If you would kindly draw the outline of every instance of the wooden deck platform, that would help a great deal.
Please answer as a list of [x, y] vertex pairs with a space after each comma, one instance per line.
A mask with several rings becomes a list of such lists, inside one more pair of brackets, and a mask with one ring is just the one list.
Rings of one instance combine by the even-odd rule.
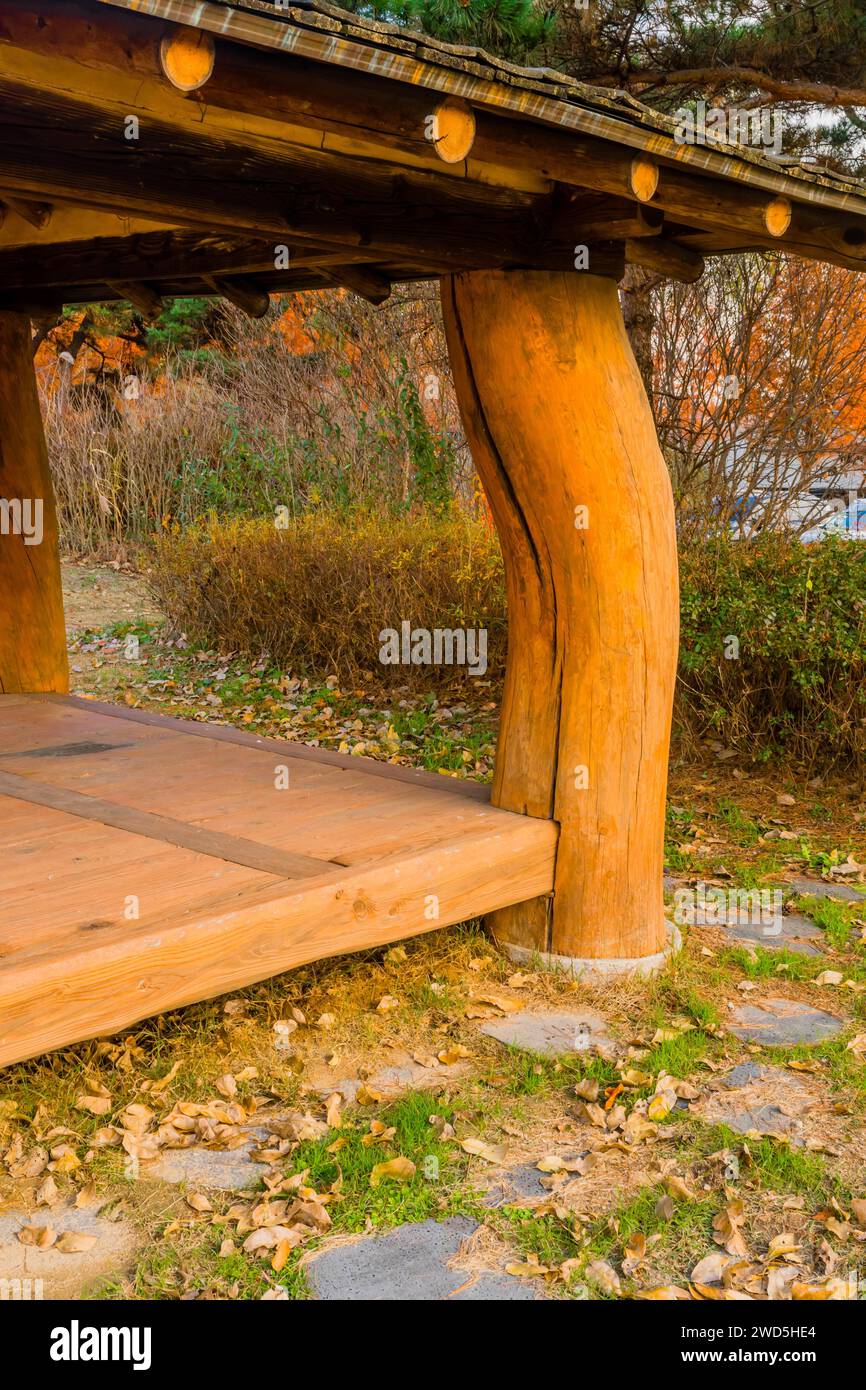
[[493, 809], [482, 786], [258, 736], [222, 726], [192, 723], [65, 696], [0, 696], [0, 1065], [130, 1025], [144, 1017], [258, 981], [311, 960], [391, 942], [531, 898], [552, 890], [557, 831], [554, 823]]

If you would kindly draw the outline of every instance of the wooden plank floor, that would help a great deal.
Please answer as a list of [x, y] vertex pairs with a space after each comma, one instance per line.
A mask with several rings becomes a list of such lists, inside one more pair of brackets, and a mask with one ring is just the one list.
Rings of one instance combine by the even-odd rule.
[[550, 892], [552, 887], [557, 826], [490, 807], [485, 787], [275, 740], [219, 726], [185, 722], [70, 697], [2, 696], [0, 700], [0, 1065], [130, 1025], [146, 1016], [255, 982], [314, 959], [387, 943]]

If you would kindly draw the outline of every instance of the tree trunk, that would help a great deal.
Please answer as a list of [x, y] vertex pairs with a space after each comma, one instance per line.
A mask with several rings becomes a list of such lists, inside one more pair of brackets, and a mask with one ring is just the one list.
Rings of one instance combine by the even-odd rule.
[[489, 921], [496, 937], [506, 945], [576, 959], [631, 959], [655, 956], [665, 945], [662, 886], [666, 777], [678, 638], [677, 556], [671, 489], [642, 382], [626, 336], [615, 281], [581, 273], [478, 271], [443, 280], [445, 325], [460, 407], [475, 463], [487, 493], [504, 552], [509, 610], [509, 651], [493, 792], [494, 805], [559, 822], [560, 834], [553, 897], [497, 912]]
[[625, 274], [620, 284], [621, 303], [625, 327], [651, 409], [654, 415], [654, 370], [652, 338], [655, 324], [652, 291], [661, 280], [658, 274], [633, 264], [627, 264]]
[[68, 691], [68, 665], [60, 570], [57, 520], [33, 365], [30, 322], [26, 316], [4, 311], [0, 313], [0, 694]]

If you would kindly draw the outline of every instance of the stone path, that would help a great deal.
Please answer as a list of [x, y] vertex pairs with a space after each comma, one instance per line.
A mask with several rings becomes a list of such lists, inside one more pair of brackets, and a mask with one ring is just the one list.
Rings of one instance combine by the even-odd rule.
[[837, 1035], [844, 1028], [844, 1022], [837, 1016], [794, 1000], [782, 998], [770, 998], [758, 1002], [740, 1005], [733, 1010], [729, 1026], [731, 1032], [741, 1040], [771, 1046], [792, 1046], [798, 1044], [813, 1044]]
[[202, 1147], [162, 1151], [156, 1160], [141, 1165], [142, 1177], [164, 1181], [173, 1184], [185, 1184], [189, 1187], [228, 1191], [242, 1191], [254, 1186], [268, 1170], [267, 1165], [254, 1161], [251, 1156], [256, 1141], [252, 1140], [247, 1144], [231, 1150], [209, 1150]]
[[[80, 1297], [103, 1278], [119, 1276], [134, 1264], [138, 1240], [135, 1230], [128, 1223], [112, 1221], [98, 1214], [98, 1208], [40, 1207], [28, 1212], [9, 1212], [0, 1216], [0, 1280], [41, 1280], [41, 1287], [32, 1290], [31, 1296], [51, 1300]], [[95, 1239], [89, 1249], [67, 1253], [53, 1245], [46, 1248], [20, 1242], [17, 1234], [26, 1226], [51, 1228], [60, 1238], [65, 1231]]]
[[[706, 919], [706, 925], [719, 928], [732, 940], [752, 943], [768, 950], [787, 950], [797, 953], [814, 956], [820, 955], [823, 948], [823, 933], [809, 917], [795, 913], [768, 914], [765, 921], [748, 920], [755, 914], [747, 910], [735, 910], [714, 912]], [[698, 914], [697, 908], [686, 907], [678, 909], [678, 920], [682, 925], [693, 924]], [[704, 924], [702, 916], [699, 921]]]
[[332, 1245], [314, 1256], [305, 1267], [310, 1285], [317, 1299], [331, 1301], [479, 1301], [532, 1300], [539, 1296], [537, 1287], [514, 1277], [486, 1272], [478, 1273], [451, 1267], [463, 1244], [477, 1229], [476, 1223], [462, 1217], [451, 1217], [440, 1223], [433, 1220], [398, 1227], [388, 1234], [365, 1237], [353, 1242]]
[[859, 902], [866, 905], [866, 894], [845, 883], [811, 879], [806, 877], [798, 876], [786, 881], [782, 886], [792, 890], [799, 895]]
[[606, 1057], [613, 1057], [617, 1051], [617, 1046], [607, 1029], [606, 1023], [601, 1015], [590, 1009], [536, 1013], [524, 1011], [506, 1018], [494, 1020], [482, 1025], [481, 1032], [503, 1044], [549, 1056], [594, 1052]]
[[734, 940], [753, 943], [769, 950], [788, 950], [795, 953], [817, 956], [823, 952], [823, 933], [809, 918], [797, 913], [781, 913], [771, 926], [731, 920], [723, 924], [726, 934]]
[[784, 1068], [764, 1065], [754, 1061], [747, 1061], [735, 1067], [717, 1082], [718, 1087], [695, 1108], [695, 1112], [703, 1122], [724, 1124], [735, 1132], [784, 1135], [796, 1142], [803, 1133], [802, 1116], [815, 1107], [816, 1102], [806, 1083]]

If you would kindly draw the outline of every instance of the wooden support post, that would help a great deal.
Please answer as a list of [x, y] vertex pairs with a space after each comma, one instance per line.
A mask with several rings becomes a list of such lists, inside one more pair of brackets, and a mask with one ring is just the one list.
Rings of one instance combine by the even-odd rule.
[[30, 319], [20, 314], [0, 311], [0, 694], [68, 691], [68, 670], [56, 512], [34, 373]]
[[667, 761], [678, 643], [678, 583], [672, 491], [643, 386], [625, 333], [615, 280], [582, 273], [476, 271], [442, 280], [446, 329], [460, 407], [476, 466], [485, 487], [504, 552], [509, 609], [509, 651], [492, 803], [560, 824], [553, 897], [498, 911], [488, 920], [497, 939], [507, 946], [566, 958], [579, 968], [586, 960], [651, 968], [666, 945], [662, 879]]

